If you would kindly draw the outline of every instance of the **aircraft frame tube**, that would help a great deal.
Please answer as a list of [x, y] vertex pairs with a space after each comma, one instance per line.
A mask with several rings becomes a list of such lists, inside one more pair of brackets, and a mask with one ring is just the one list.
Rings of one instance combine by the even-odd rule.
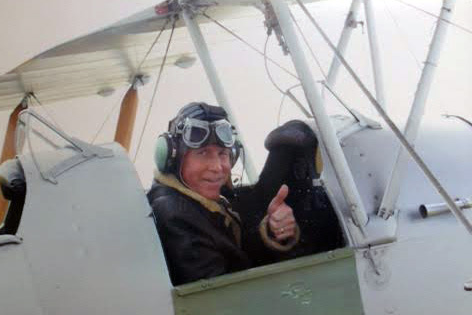
[[[422, 217], [425, 218], [446, 213], [450, 212], [450, 209], [447, 203], [438, 203], [434, 204], [424, 204], [419, 207], [419, 212]], [[462, 210], [472, 208], [472, 198], [462, 198], [464, 199], [459, 199], [455, 201], [456, 206], [460, 209]]]
[[[239, 140], [245, 149], [247, 148], [243, 137], [226, 95], [224, 89], [220, 80], [213, 62], [211, 58], [209, 50], [199, 26], [197, 22], [193, 17], [193, 12], [185, 6], [185, 1], [181, 1], [183, 8], [182, 15], [198, 55], [202, 63], [216, 99], [218, 103], [218, 105], [224, 108], [228, 114], [230, 122], [235, 126]], [[254, 165], [249, 153], [246, 149], [245, 156], [245, 167], [250, 183], [252, 184], [257, 182], [258, 176]]]
[[291, 57], [303, 87], [304, 92], [309, 104], [319, 130], [322, 141], [325, 147], [336, 174], [337, 179], [345, 197], [351, 212], [353, 221], [360, 229], [362, 233], [366, 233], [363, 227], [368, 223], [368, 218], [354, 180], [341, 147], [335, 131], [325, 110], [321, 96], [317, 89], [309, 67], [300, 44], [298, 40], [291, 20], [288, 5], [282, 0], [271, 0], [276, 15], [290, 52]]
[[[455, 4], [455, 0], [443, 0], [440, 16], [429, 49], [428, 55], [417, 88], [414, 99], [405, 128], [404, 135], [406, 139], [411, 145], [415, 144], [420, 125], [424, 112], [426, 102], [440, 55], [441, 50], [446, 36], [448, 26]], [[408, 153], [401, 147], [400, 147], [384, 194], [378, 214], [382, 218], [387, 219], [393, 214], [403, 178], [408, 160]]]
[[[348, 43], [351, 37], [352, 32], [354, 28], [351, 24], [351, 22], [356, 20], [358, 13], [361, 0], [352, 0], [348, 15], [347, 15], [341, 35], [337, 45], [337, 50], [341, 53], [339, 54], [344, 54]], [[341, 64], [338, 57], [334, 55], [331, 63], [327, 77], [327, 85], [331, 87], [335, 83], [339, 70]]]
[[385, 110], [385, 98], [383, 78], [381, 59], [379, 52], [378, 37], [376, 31], [375, 21], [375, 17], [372, 6], [372, 0], [363, 0], [364, 4], [365, 16], [371, 56], [372, 66], [376, 96], [378, 102]]

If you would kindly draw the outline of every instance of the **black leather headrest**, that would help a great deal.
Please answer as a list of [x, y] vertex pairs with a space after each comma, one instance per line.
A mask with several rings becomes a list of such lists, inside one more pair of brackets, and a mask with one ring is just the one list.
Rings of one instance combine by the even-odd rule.
[[301, 149], [310, 148], [315, 148], [319, 145], [315, 134], [311, 128], [306, 124], [299, 120], [292, 120], [277, 128], [270, 132], [266, 139], [264, 144], [266, 148], [270, 151], [275, 148], [282, 146], [288, 146]]

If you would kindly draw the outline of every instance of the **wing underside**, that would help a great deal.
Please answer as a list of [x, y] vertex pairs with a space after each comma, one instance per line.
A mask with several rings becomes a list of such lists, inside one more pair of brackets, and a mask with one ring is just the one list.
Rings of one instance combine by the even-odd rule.
[[[27, 93], [32, 93], [44, 103], [58, 101], [78, 97], [93, 95], [103, 90], [112, 89], [129, 84], [136, 75], [152, 75], [161, 66], [169, 34], [169, 30], [172, 26], [171, 14], [158, 5], [107, 28], [71, 41], [53, 48], [24, 63], [6, 74], [0, 76], [0, 110], [16, 107]], [[174, 64], [178, 58], [192, 54], [187, 45], [178, 45], [187, 39], [182, 20], [175, 23], [175, 31], [172, 50], [167, 57], [166, 64]], [[241, 7], [214, 6], [208, 8], [208, 12], [219, 19], [230, 18], [236, 18], [241, 15], [246, 16], [255, 12], [255, 8]], [[153, 44], [161, 30], [162, 35], [154, 46]], [[245, 3], [250, 5], [252, 0]]]
[[[114, 24], [106, 28], [59, 45], [27, 61], [6, 74], [0, 76], [0, 110], [12, 108], [19, 104], [27, 93], [32, 93], [44, 103], [64, 100], [72, 98], [93, 95], [101, 91], [117, 88], [131, 83], [136, 75], [152, 75], [161, 66], [169, 34], [173, 24], [172, 18], [177, 16], [180, 8], [176, 6], [177, 1], [166, 1]], [[261, 0], [220, 0], [216, 6], [214, 1], [198, 0], [189, 2], [199, 12], [204, 12], [218, 20], [225, 20], [261, 16], [261, 12], [255, 8], [261, 5]], [[193, 54], [193, 47], [188, 45], [189, 41], [183, 20], [176, 19], [172, 47], [165, 64], [174, 64], [179, 58]], [[201, 23], [207, 23], [211, 21], [197, 14], [196, 19]], [[162, 35], [154, 46], [155, 39], [162, 30]], [[206, 34], [214, 37], [214, 40], [218, 40], [215, 34]], [[307, 0], [312, 2], [317, 0]]]

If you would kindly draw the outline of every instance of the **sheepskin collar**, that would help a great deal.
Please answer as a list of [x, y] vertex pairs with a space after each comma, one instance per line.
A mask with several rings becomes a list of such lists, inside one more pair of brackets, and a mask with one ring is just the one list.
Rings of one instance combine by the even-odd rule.
[[225, 218], [224, 222], [226, 227], [231, 227], [237, 243], [240, 245], [240, 219], [238, 213], [231, 210], [230, 204], [225, 197], [221, 196], [219, 202], [206, 198], [182, 184], [173, 174], [163, 174], [157, 171], [156, 170], [155, 175], [155, 180], [166, 186], [170, 187], [191, 198], [199, 203], [207, 210], [211, 212], [215, 212], [220, 214], [224, 216]]
[[[196, 192], [183, 185], [175, 176], [176, 175], [156, 173], [155, 179], [162, 184], [169, 187], [173, 188], [183, 194], [197, 201], [208, 210], [212, 212], [222, 212], [221, 206], [218, 202], [204, 197]], [[224, 198], [222, 195], [220, 198]]]

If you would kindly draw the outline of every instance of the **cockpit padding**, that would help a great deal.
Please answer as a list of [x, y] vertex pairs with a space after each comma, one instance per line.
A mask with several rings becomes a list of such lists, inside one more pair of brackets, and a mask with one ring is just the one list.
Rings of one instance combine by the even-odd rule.
[[6, 161], [0, 165], [0, 185], [3, 196], [10, 201], [4, 222], [0, 229], [0, 234], [16, 234], [18, 229], [22, 214], [26, 195], [26, 183], [23, 170], [20, 163], [17, 159], [12, 159]]
[[[331, 250], [345, 246], [345, 240], [337, 216], [329, 199], [323, 187], [313, 185], [313, 180], [318, 179], [320, 175], [315, 164], [315, 159], [318, 142], [314, 133], [309, 126], [300, 121], [291, 121], [271, 132], [267, 138], [265, 144], [269, 151], [269, 154], [256, 186], [238, 189], [232, 202], [234, 210], [238, 211], [241, 217], [244, 231], [243, 247], [256, 265], [261, 265], [287, 259]], [[266, 209], [282, 184], [287, 184], [289, 188], [289, 194], [286, 200], [287, 204], [292, 207], [295, 216], [301, 230], [300, 243], [288, 253], [279, 253], [266, 248], [258, 236], [258, 225], [266, 213]]]

